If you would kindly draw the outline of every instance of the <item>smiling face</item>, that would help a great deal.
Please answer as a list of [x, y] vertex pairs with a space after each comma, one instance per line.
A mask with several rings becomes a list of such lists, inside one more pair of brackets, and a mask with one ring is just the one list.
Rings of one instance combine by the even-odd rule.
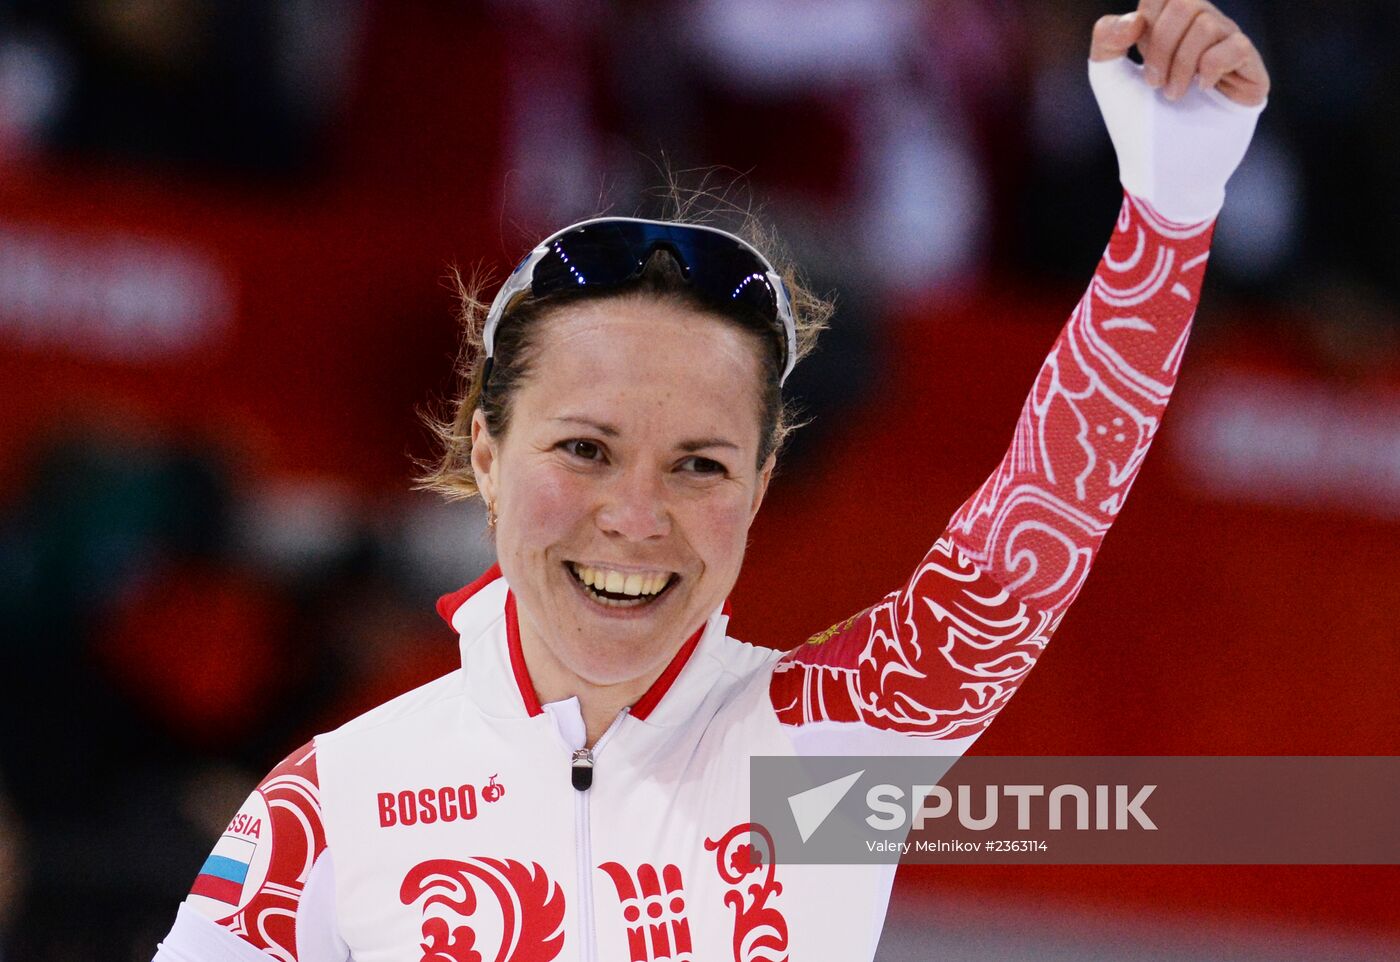
[[[741, 565], [747, 534], [771, 476], [773, 457], [756, 467], [760, 438], [760, 343], [753, 335], [694, 307], [641, 294], [567, 304], [538, 320], [531, 369], [512, 400], [509, 427], [503, 438], [490, 435], [480, 410], [473, 421], [472, 463], [483, 495], [499, 512], [496, 536], [499, 564], [516, 597], [522, 644], [532, 673], [578, 678], [596, 687], [650, 682], [732, 589]], [[544, 701], [570, 692], [548, 693], [534, 677]]]

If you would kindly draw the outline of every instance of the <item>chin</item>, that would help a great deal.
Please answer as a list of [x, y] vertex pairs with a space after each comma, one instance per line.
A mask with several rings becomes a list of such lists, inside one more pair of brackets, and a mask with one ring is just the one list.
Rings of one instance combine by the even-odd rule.
[[579, 677], [593, 685], [606, 686], [626, 683], [651, 672], [662, 670], [673, 654], [652, 649], [636, 649], [602, 653], [596, 652], [580, 652], [565, 661], [566, 667]]

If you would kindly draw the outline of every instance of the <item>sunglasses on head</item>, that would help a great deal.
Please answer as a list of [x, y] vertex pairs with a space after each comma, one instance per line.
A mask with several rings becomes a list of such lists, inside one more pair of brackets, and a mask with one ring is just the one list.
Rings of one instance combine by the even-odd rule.
[[482, 334], [488, 366], [493, 355], [495, 331], [514, 298], [527, 291], [538, 298], [578, 290], [612, 288], [640, 277], [650, 256], [658, 249], [666, 250], [677, 262], [688, 284], [703, 299], [721, 310], [749, 310], [782, 327], [784, 351], [780, 386], [796, 364], [796, 330], [790, 301], [783, 282], [768, 260], [744, 240], [717, 228], [612, 216], [585, 221], [566, 228], [547, 238], [526, 256], [502, 286], [490, 307]]

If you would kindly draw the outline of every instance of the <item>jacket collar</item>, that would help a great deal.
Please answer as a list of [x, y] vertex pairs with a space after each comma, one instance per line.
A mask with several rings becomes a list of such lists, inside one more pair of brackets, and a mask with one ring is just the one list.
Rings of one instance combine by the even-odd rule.
[[[458, 632], [466, 684], [475, 704], [487, 715], [502, 718], [530, 718], [544, 713], [521, 652], [515, 600], [497, 564], [468, 586], [439, 598], [437, 612]], [[718, 652], [726, 633], [730, 610], [727, 601], [688, 639], [654, 683], [631, 708], [630, 716], [651, 725], [670, 727], [688, 719], [723, 671]]]

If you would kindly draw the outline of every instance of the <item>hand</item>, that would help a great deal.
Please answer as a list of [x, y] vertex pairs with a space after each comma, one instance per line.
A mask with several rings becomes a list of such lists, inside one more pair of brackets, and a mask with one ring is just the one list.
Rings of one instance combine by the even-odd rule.
[[1138, 9], [1126, 15], [1101, 17], [1094, 25], [1090, 59], [1098, 62], [1124, 56], [1136, 44], [1144, 60], [1144, 78], [1152, 88], [1162, 88], [1164, 96], [1175, 102], [1184, 95], [1194, 79], [1203, 90], [1215, 88], [1233, 102], [1252, 107], [1265, 102], [1271, 82], [1259, 52], [1237, 25], [1206, 0], [1139, 0]]

